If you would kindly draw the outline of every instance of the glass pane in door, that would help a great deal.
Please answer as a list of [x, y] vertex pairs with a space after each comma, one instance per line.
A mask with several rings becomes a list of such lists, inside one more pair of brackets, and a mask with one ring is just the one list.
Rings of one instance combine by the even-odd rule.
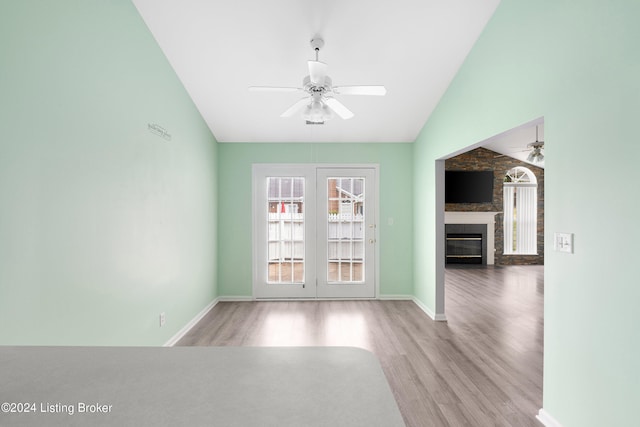
[[327, 216], [327, 281], [331, 283], [362, 283], [365, 279], [363, 266], [365, 261], [364, 246], [365, 179], [357, 177], [328, 177], [327, 182], [327, 205], [328, 209]]
[[300, 283], [304, 282], [305, 256], [304, 213], [305, 198], [304, 189], [304, 177], [267, 177], [267, 207], [268, 211], [267, 238], [268, 248], [267, 252], [268, 262], [267, 283], [274, 284], [289, 284]]

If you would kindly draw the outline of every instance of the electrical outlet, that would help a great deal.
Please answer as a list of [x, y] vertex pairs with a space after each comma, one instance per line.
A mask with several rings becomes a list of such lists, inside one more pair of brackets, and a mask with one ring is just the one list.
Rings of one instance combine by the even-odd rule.
[[166, 317], [165, 312], [161, 312], [159, 316], [159, 323], [160, 327], [164, 326], [164, 325], [166, 321]]

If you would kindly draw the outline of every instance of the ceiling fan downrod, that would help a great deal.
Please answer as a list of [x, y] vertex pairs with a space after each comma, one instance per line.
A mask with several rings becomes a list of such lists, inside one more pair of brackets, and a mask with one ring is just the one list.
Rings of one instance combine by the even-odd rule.
[[311, 46], [314, 50], [316, 55], [316, 61], [319, 61], [319, 53], [320, 49], [324, 46], [324, 40], [321, 38], [313, 38], [310, 42]]

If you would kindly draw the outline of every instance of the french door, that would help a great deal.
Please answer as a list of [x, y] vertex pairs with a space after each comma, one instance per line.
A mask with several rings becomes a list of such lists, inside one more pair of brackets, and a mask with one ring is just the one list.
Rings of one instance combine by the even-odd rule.
[[374, 208], [374, 169], [360, 169], [318, 168], [316, 173], [317, 185], [317, 208], [318, 216], [316, 236], [317, 240], [317, 297], [336, 298], [375, 297], [375, 248], [376, 236]]
[[376, 294], [376, 171], [375, 167], [328, 167], [312, 165], [271, 165], [261, 164], [253, 167], [253, 213], [254, 217], [253, 236], [253, 286], [255, 298], [374, 298]]

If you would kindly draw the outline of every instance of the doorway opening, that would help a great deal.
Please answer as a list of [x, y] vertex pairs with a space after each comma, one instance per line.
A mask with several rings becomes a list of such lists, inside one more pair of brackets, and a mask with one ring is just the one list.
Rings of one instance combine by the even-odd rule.
[[[538, 140], [540, 132], [544, 133], [544, 119], [541, 117], [450, 154], [436, 161], [436, 232], [440, 237], [436, 243], [436, 319], [445, 321], [445, 269], [447, 265], [447, 247], [452, 245], [446, 239], [445, 218], [464, 216], [495, 215], [495, 222], [488, 225], [496, 236], [483, 254], [493, 260], [486, 264], [505, 265], [544, 265], [544, 163], [534, 163], [528, 158], [532, 148], [531, 143]], [[514, 201], [512, 216], [519, 219], [521, 236], [527, 230], [527, 248], [515, 251], [504, 246], [513, 240], [510, 230], [505, 231], [505, 222], [513, 226], [514, 222], [504, 218], [505, 178], [511, 171], [526, 170], [537, 178], [537, 194], [526, 199], [520, 196], [520, 201], [529, 201], [528, 205], [517, 206]], [[471, 171], [492, 171], [494, 176], [493, 195], [492, 199], [473, 203], [445, 203], [445, 174], [446, 170]], [[526, 224], [535, 224], [526, 229], [522, 227]], [[530, 186], [530, 183], [520, 183], [519, 186]], [[519, 218], [517, 208], [522, 207]], [[514, 185], [509, 183], [505, 185], [510, 188]], [[523, 207], [528, 207], [526, 216]]]

